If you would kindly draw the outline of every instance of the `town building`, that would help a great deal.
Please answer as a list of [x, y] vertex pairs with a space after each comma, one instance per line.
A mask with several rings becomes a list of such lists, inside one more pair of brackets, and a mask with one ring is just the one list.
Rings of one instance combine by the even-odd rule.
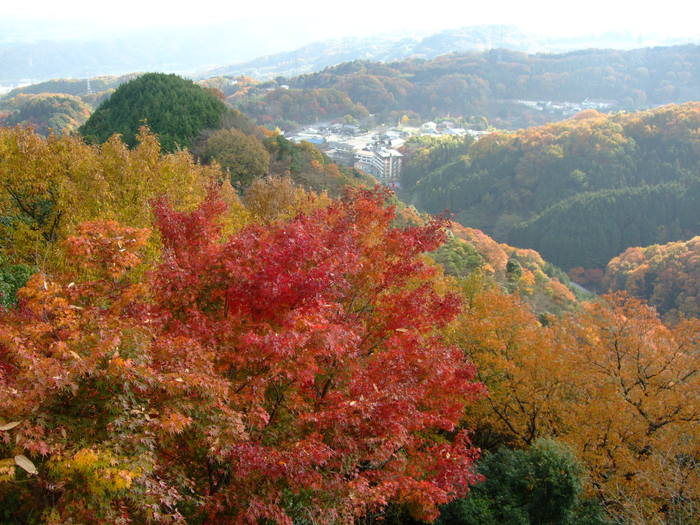
[[354, 155], [355, 147], [351, 144], [339, 141], [327, 141], [322, 151], [332, 159], [336, 163], [344, 165], [354, 165]]
[[374, 152], [369, 150], [363, 150], [355, 151], [354, 157], [355, 161], [354, 163], [354, 167], [363, 171], [369, 174], [374, 174]]
[[383, 183], [389, 185], [397, 185], [400, 179], [402, 164], [402, 154], [396, 150], [391, 148], [390, 145], [383, 142], [376, 142], [366, 149], [360, 150], [355, 153], [355, 161], [354, 166], [358, 169], [375, 176]]

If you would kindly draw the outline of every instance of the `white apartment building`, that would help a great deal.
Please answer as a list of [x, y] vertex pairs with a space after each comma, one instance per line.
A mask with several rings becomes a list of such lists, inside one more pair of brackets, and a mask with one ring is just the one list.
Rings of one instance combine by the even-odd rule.
[[354, 167], [379, 178], [381, 182], [387, 184], [398, 183], [400, 179], [403, 155], [395, 149], [388, 148], [379, 143], [372, 146], [370, 150], [362, 150], [355, 152], [355, 158]]

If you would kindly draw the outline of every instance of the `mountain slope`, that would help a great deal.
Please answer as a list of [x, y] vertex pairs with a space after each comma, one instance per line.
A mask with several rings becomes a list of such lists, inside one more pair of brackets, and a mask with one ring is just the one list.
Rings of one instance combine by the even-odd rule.
[[692, 317], [700, 317], [700, 235], [689, 240], [649, 246], [629, 248], [608, 263], [602, 285], [610, 291], [623, 290], [647, 301], [668, 319], [677, 319], [681, 315]]
[[[448, 116], [468, 126], [471, 119], [486, 117], [489, 123], [498, 128], [514, 129], [563, 119], [583, 109], [597, 109], [603, 111], [634, 111], [664, 104], [700, 100], [700, 45], [635, 49], [630, 51], [594, 49], [557, 54], [532, 54], [502, 49], [446, 54], [433, 59], [413, 58], [386, 63], [364, 60], [347, 62], [313, 73], [261, 82], [245, 77], [219, 79], [225, 94], [242, 109], [261, 103], [265, 106], [270, 98], [290, 98], [290, 104], [266, 108], [258, 117], [260, 122], [282, 125], [286, 122], [301, 124], [313, 123], [314, 114], [299, 118], [299, 102], [315, 90], [330, 89], [346, 94], [353, 103], [362, 105], [380, 122], [393, 124], [406, 115], [419, 121], [433, 120]], [[319, 100], [320, 109], [324, 110], [323, 100]]]
[[410, 155], [402, 180], [401, 197], [420, 208], [435, 213], [448, 208], [457, 214], [457, 219], [464, 225], [480, 229], [509, 244], [538, 250], [547, 260], [566, 269], [576, 266], [600, 267], [627, 247], [687, 238], [700, 233], [700, 102], [671, 105], [643, 112], [606, 115], [593, 111], [583, 112], [571, 120], [510, 132], [495, 132], [464, 148], [446, 149], [436, 145], [419, 148]]

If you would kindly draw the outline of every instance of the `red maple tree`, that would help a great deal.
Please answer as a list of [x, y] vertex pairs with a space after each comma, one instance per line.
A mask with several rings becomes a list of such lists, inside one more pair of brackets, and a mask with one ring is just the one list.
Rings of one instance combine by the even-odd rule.
[[[406, 504], [417, 518], [435, 519], [438, 505], [465, 494], [478, 477], [471, 468], [479, 453], [457, 429], [465, 405], [484, 392], [474, 380], [475, 369], [460, 350], [445, 343], [439, 331], [462, 309], [459, 296], [442, 290], [434, 268], [421, 255], [442, 243], [444, 224], [438, 220], [424, 227], [401, 229], [391, 227], [395, 212], [382, 191], [357, 191], [323, 209], [264, 226], [252, 225], [224, 241], [218, 226], [226, 205], [213, 194], [194, 213], [175, 212], [162, 200], [154, 208], [164, 248], [161, 263], [146, 281], [134, 283], [135, 248], [144, 243], [142, 231], [121, 231], [113, 224], [93, 223], [70, 243], [75, 260], [94, 264], [93, 281], [74, 283], [69, 275], [48, 284], [45, 277], [35, 277], [20, 295], [21, 309], [1, 314], [0, 343], [6, 364], [0, 382], [0, 417], [24, 422], [14, 430], [14, 449], [21, 449], [39, 464], [35, 484], [16, 493], [28, 502], [53, 501], [55, 516], [85, 520], [118, 516], [176, 521], [197, 519], [212, 523], [257, 523], [265, 519], [284, 524], [304, 518], [326, 523], [346, 522], [393, 501]], [[95, 427], [85, 433], [87, 416]]]

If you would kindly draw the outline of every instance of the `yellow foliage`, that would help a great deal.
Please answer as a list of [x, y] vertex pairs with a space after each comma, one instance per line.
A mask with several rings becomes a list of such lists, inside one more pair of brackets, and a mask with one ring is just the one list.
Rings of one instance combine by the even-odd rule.
[[169, 410], [160, 418], [160, 425], [168, 434], [179, 434], [191, 423], [192, 419], [189, 417], [175, 411]]
[[222, 219], [222, 233], [225, 238], [239, 231], [247, 224], [253, 221], [252, 214], [247, 210], [230, 182], [229, 178], [225, 178], [220, 187], [220, 195], [226, 204], [228, 209]]
[[141, 474], [140, 469], [128, 466], [126, 458], [115, 457], [111, 452], [91, 449], [81, 449], [68, 459], [54, 458], [49, 462], [50, 473], [62, 479], [72, 479], [74, 483], [84, 484], [89, 496], [98, 497], [122, 492], [130, 488], [134, 479]]
[[249, 212], [255, 220], [266, 223], [282, 220], [287, 220], [301, 213], [309, 213], [317, 209], [324, 208], [330, 204], [331, 200], [325, 192], [320, 194], [297, 187], [289, 177], [270, 177], [263, 179], [256, 179], [247, 189], [244, 196], [245, 204]]
[[15, 461], [11, 458], [0, 460], [0, 483], [14, 480], [15, 474]]
[[[62, 268], [66, 264], [59, 256], [58, 242], [73, 234], [80, 223], [99, 219], [112, 220], [134, 227], [151, 227], [153, 222], [150, 204], [154, 198], [165, 196], [177, 210], [191, 210], [202, 201], [210, 187], [224, 178], [217, 167], [207, 167], [196, 164], [186, 151], [162, 156], [157, 138], [142, 127], [138, 136], [139, 144], [131, 151], [116, 135], [100, 146], [87, 145], [80, 138], [72, 136], [50, 136], [45, 140], [30, 130], [17, 127], [13, 129], [0, 129], [0, 216], [6, 220], [0, 221], [0, 255], [6, 256], [11, 262], [32, 264], [49, 270]], [[149, 242], [146, 259], [152, 261], [159, 251], [159, 239], [155, 234]]]
[[[477, 365], [478, 377], [488, 388], [489, 396], [470, 407], [466, 420], [468, 428], [485, 429], [498, 436], [509, 435], [521, 444], [530, 444], [538, 437], [551, 435], [555, 418], [551, 401], [562, 396], [561, 384], [551, 369], [556, 369], [560, 361], [552, 351], [548, 330], [541, 326], [536, 317], [518, 297], [506, 294], [496, 286], [480, 288], [467, 295], [469, 305], [452, 326], [450, 339], [465, 351], [471, 360]], [[540, 366], [545, 362], [551, 367]]]
[[99, 458], [96, 452], [90, 449], [80, 449], [73, 457], [72, 469], [78, 472], [87, 473], [88, 471], [93, 469]]
[[479, 379], [485, 383], [489, 391], [489, 398], [469, 408], [465, 426], [476, 429], [482, 443], [492, 447], [506, 441], [524, 447], [538, 438], [554, 436], [570, 445], [590, 471], [589, 490], [602, 497], [613, 515], [622, 516], [631, 523], [662, 523], [663, 508], [697, 502], [700, 498], [700, 477], [696, 463], [700, 453], [698, 437], [700, 429], [700, 377], [697, 372], [700, 367], [700, 323], [695, 319], [672, 327], [665, 326], [651, 309], [634, 299], [612, 296], [598, 303], [588, 304], [560, 320], [549, 318], [546, 327], [516, 299], [492, 287], [471, 296], [465, 312], [452, 326], [451, 338], [477, 365]]
[[518, 283], [518, 287], [521, 292], [527, 295], [530, 295], [534, 293], [534, 286], [536, 282], [535, 275], [531, 271], [527, 269], [523, 269], [521, 278]]

